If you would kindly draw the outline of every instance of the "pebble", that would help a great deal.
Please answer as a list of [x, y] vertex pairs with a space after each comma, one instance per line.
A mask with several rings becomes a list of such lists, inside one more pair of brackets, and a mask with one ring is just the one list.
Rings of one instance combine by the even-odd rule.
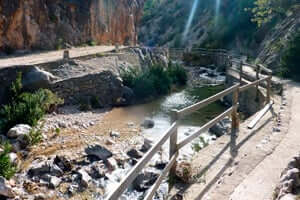
[[110, 134], [111, 137], [120, 137], [120, 133], [115, 131], [111, 131]]

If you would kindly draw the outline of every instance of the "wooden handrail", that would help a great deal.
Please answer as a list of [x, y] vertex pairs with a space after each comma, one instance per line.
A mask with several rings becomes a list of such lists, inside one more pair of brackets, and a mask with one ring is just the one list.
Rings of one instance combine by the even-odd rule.
[[190, 106], [181, 110], [177, 111], [178, 119], [180, 119], [187, 115], [192, 113], [214, 102], [231, 93], [239, 88], [240, 84], [235, 84], [235, 85], [219, 93], [204, 100], [200, 102]]
[[145, 166], [152, 158], [154, 154], [158, 152], [160, 148], [169, 138], [177, 129], [177, 124], [176, 122], [172, 124], [172, 125], [166, 132], [158, 142], [152, 147], [136, 165], [130, 171], [125, 178], [123, 178], [121, 182], [118, 186], [118, 187], [113, 190], [106, 199], [107, 200], [117, 200], [128, 187], [134, 180], [141, 171]]
[[[231, 127], [234, 131], [230, 134], [234, 134], [239, 128], [238, 101], [239, 97], [239, 93], [244, 91], [252, 87], [257, 87], [262, 81], [267, 81], [267, 103], [272, 104], [270, 100], [271, 88], [272, 71], [266, 68], [262, 65], [255, 66], [250, 64], [239, 61], [235, 61], [226, 50], [210, 50], [198, 48], [199, 49], [192, 49], [193, 52], [212, 54], [227, 55], [232, 64], [235, 62], [239, 64], [239, 70], [235, 70], [240, 73], [240, 83], [233, 86], [200, 102], [180, 110], [172, 110], [172, 121], [174, 122], [161, 138], [143, 157], [130, 171], [120, 183], [108, 196], [105, 200], [114, 200], [118, 199], [152, 158], [155, 153], [157, 153], [162, 146], [168, 139], [170, 140], [169, 151], [169, 162], [146, 195], [145, 200], [152, 200], [153, 196], [168, 173], [175, 173], [176, 164], [176, 160], [179, 154], [179, 150], [213, 126], [222, 120], [227, 116], [232, 116], [232, 123]], [[177, 140], [178, 132], [178, 120], [182, 119], [183, 117], [192, 113], [230, 94], [232, 94], [232, 107], [231, 107], [204, 125], [197, 131], [178, 143]], [[243, 65], [249, 66], [257, 70], [256, 77], [258, 80], [249, 83], [243, 86], [241, 86], [243, 70]], [[266, 72], [270, 75], [259, 80], [259, 68]], [[184, 53], [185, 49], [168, 49], [176, 53], [176, 51]], [[257, 123], [255, 120], [253, 127]]]
[[261, 82], [268, 80], [272, 78], [273, 77], [270, 76], [263, 78], [255, 81], [246, 85], [240, 87], [239, 90], [241, 92], [242, 92], [250, 88], [255, 86]]
[[215, 118], [209, 122], [207, 123], [203, 126], [196, 132], [192, 135], [191, 135], [180, 142], [179, 143], [177, 146], [178, 149], [180, 149], [184, 146], [189, 143], [196, 138], [202, 134], [200, 133], [202, 133], [210, 128], [222, 120], [227, 116], [231, 114], [234, 108], [235, 107], [232, 107], [230, 108]]

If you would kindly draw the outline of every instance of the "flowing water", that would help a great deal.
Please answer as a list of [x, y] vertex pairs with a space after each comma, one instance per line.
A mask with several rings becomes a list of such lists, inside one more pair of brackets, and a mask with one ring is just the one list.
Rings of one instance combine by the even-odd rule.
[[[128, 122], [133, 121], [136, 123], [140, 123], [147, 117], [152, 119], [155, 123], [154, 128], [144, 130], [143, 133], [146, 138], [152, 140], [154, 143], [160, 139], [165, 131], [171, 126], [171, 116], [170, 111], [173, 109], [181, 109], [191, 105], [217, 93], [224, 89], [223, 85], [218, 86], [192, 87], [187, 87], [174, 91], [170, 94], [159, 98], [149, 103], [114, 109], [111, 114], [118, 118], [118, 121], [124, 121]], [[180, 125], [178, 131], [178, 139], [179, 141], [196, 131], [202, 125], [207, 122], [226, 109], [224, 106], [217, 102], [210, 105], [188, 116], [180, 121]], [[132, 166], [128, 166], [124, 169], [119, 169], [114, 172], [104, 184], [106, 189], [109, 190], [117, 186], [118, 182], [126, 175]], [[129, 189], [124, 194], [121, 199], [128, 200], [134, 200], [143, 199], [143, 194]], [[190, 159], [194, 151], [193, 144], [189, 144], [180, 151], [180, 159]], [[207, 132], [202, 134], [202, 139], [195, 139], [194, 144], [203, 142], [212, 143], [217, 137]], [[168, 185], [165, 181], [158, 190], [158, 197], [155, 199], [163, 199], [168, 190]], [[168, 150], [168, 141], [163, 147], [166, 158], [169, 156], [167, 154]], [[157, 161], [157, 158], [153, 159]]]

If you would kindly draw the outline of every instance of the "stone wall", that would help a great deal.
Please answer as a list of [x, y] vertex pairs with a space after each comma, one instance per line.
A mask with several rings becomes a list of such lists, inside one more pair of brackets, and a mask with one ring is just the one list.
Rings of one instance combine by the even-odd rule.
[[11, 84], [15, 81], [18, 72], [22, 72], [23, 78], [22, 82], [25, 91], [34, 91], [40, 88], [48, 88], [58, 94], [58, 96], [64, 98], [66, 104], [76, 104], [83, 100], [88, 100], [95, 97], [97, 98], [103, 107], [126, 105], [132, 103], [134, 99], [132, 92], [129, 88], [123, 86], [122, 81], [119, 76], [119, 70], [131, 67], [137, 68], [141, 70], [146, 70], [151, 64], [160, 63], [166, 65], [168, 62], [168, 58], [167, 51], [163, 50], [158, 51], [154, 51], [150, 48], [131, 48], [117, 54], [110, 53], [106, 56], [100, 56], [94, 55], [87, 58], [86, 57], [73, 60], [61, 60], [56, 62], [44, 64], [39, 66], [13, 66], [0, 69], [0, 82], [2, 83], [0, 87], [0, 105], [6, 103]]
[[91, 98], [96, 97], [100, 102], [102, 107], [120, 105], [122, 102], [123, 88], [122, 81], [118, 78], [110, 71], [103, 71], [103, 72], [92, 74], [90, 74], [79, 77], [72, 78], [56, 82], [51, 85], [51, 90], [55, 92], [58, 96], [63, 98], [67, 104], [74, 104], [78, 103], [83, 100], [87, 100]]

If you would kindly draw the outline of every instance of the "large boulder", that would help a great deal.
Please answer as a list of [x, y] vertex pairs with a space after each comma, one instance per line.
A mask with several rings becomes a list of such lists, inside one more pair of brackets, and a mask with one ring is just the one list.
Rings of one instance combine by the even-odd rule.
[[93, 146], [89, 146], [85, 149], [85, 153], [89, 156], [94, 156], [101, 160], [106, 160], [111, 157], [112, 157], [112, 153], [107, 149], [106, 148], [99, 145], [95, 145]]
[[49, 88], [52, 81], [57, 79], [55, 76], [48, 72], [42, 70], [35, 66], [31, 68], [30, 71], [23, 75], [22, 82], [24, 88], [28, 90], [32, 91], [36, 90], [40, 88]]
[[2, 177], [0, 177], [0, 196], [3, 196], [9, 198], [13, 198], [14, 196], [14, 194], [10, 186], [8, 184], [7, 186], [6, 180]]
[[10, 129], [7, 133], [7, 137], [12, 138], [16, 138], [21, 137], [25, 135], [28, 135], [32, 128], [28, 125], [24, 124], [19, 124]]

